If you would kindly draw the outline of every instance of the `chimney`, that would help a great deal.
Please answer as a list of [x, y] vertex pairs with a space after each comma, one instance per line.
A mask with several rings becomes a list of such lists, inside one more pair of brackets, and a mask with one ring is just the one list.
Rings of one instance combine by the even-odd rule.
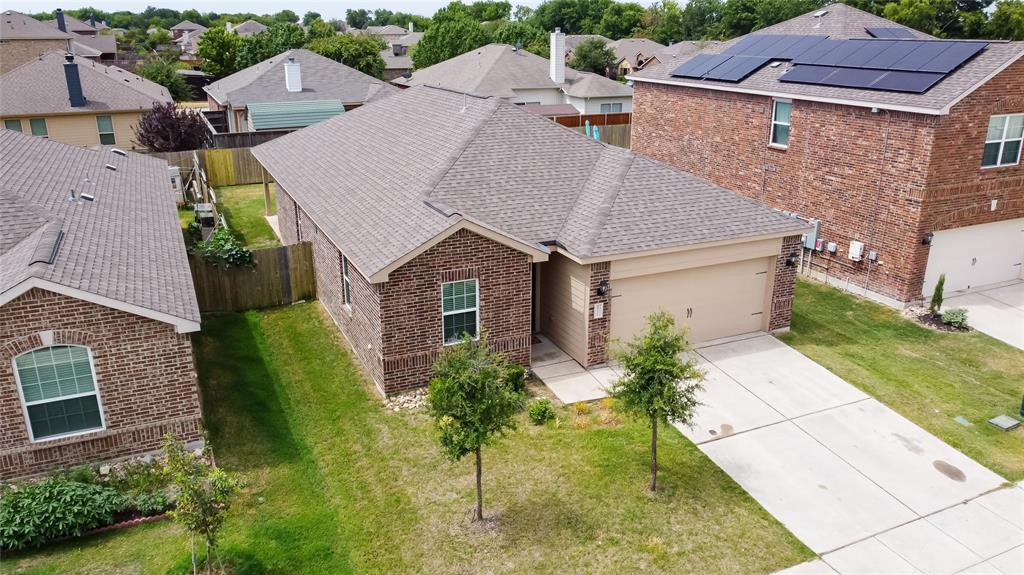
[[285, 74], [286, 88], [288, 92], [302, 92], [302, 85], [300, 68], [300, 64], [296, 62], [294, 57], [289, 57], [287, 62], [284, 64]]
[[93, 13], [90, 17], [90, 26], [94, 28], [96, 28], [96, 19], [94, 14]]
[[81, 107], [86, 104], [86, 100], [84, 96], [79, 73], [78, 66], [75, 62], [72, 53], [65, 56], [64, 70], [68, 92], [70, 105], [73, 107]]
[[232, 33], [233, 31], [233, 26], [231, 22], [229, 20], [225, 25], [226, 30], [228, 33]]
[[550, 43], [550, 58], [549, 63], [550, 77], [553, 82], [557, 84], [563, 84], [565, 81], [565, 34], [561, 33], [560, 28], [555, 28], [555, 31], [551, 34]]
[[59, 30], [66, 33], [67, 29], [64, 15], [63, 10], [59, 8], [55, 10], [57, 26]]
[[414, 23], [411, 19], [408, 24], [408, 32], [410, 33], [414, 32]]

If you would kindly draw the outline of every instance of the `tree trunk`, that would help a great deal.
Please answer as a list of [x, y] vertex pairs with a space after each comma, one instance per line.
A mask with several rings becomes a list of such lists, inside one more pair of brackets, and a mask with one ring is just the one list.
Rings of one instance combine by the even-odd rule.
[[197, 563], [196, 556], [195, 537], [194, 533], [191, 537], [191, 555], [192, 559], [193, 575], [197, 575]]
[[477, 447], [475, 452], [476, 456], [476, 486], [477, 502], [474, 521], [478, 521], [483, 519], [482, 510], [482, 471], [481, 448]]
[[657, 468], [657, 440], [658, 420], [657, 415], [652, 415], [651, 420], [651, 427], [652, 431], [651, 438], [651, 477], [649, 489], [652, 493], [656, 490]]
[[207, 546], [206, 553], [207, 573], [208, 575], [212, 574], [212, 568], [211, 553], [212, 547], [211, 542], [208, 537], [206, 541]]

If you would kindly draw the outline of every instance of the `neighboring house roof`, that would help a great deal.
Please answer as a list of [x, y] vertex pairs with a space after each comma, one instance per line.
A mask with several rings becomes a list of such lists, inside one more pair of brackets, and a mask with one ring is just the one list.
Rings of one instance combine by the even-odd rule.
[[385, 61], [385, 69], [390, 70], [398, 69], [405, 70], [410, 70], [414, 67], [411, 56], [407, 53], [406, 55], [398, 56], [394, 55], [393, 45], [398, 45], [410, 48], [416, 45], [423, 37], [423, 32], [411, 32], [393, 41], [390, 46], [379, 52]]
[[369, 35], [403, 35], [408, 33], [408, 30], [399, 26], [390, 24], [383, 26], [367, 26], [362, 32]]
[[565, 43], [566, 53], [569, 54], [581, 43], [585, 41], [595, 39], [603, 41], [606, 44], [612, 43], [612, 40], [602, 35], [592, 34], [574, 34], [576, 35], [565, 34]]
[[410, 32], [402, 36], [392, 43], [411, 47], [416, 45], [423, 38], [424, 34], [423, 32]]
[[412, 78], [397, 78], [391, 83], [402, 86], [431, 85], [481, 96], [515, 97], [515, 90], [557, 88], [574, 97], [631, 97], [633, 89], [597, 74], [576, 71], [570, 68], [565, 69], [565, 83], [560, 85], [551, 80], [548, 60], [524, 50], [518, 50], [507, 44], [490, 44], [412, 73]]
[[719, 41], [682, 41], [664, 47], [655, 54], [662, 62], [675, 58], [688, 57], [702, 50], [711, 48], [719, 44]]
[[[304, 49], [292, 49], [203, 87], [205, 91], [221, 104], [241, 108], [252, 102], [264, 102], [336, 99], [347, 105], [367, 103], [394, 93], [398, 90], [384, 82], [328, 58]], [[299, 63], [303, 90], [299, 92], [288, 92], [285, 81], [284, 65], [292, 57]]]
[[[647, 59], [657, 55], [658, 52], [666, 48], [664, 45], [645, 38], [625, 38], [611, 43], [611, 46], [616, 55], [617, 61], [627, 61], [633, 66], [637, 66], [643, 64]], [[643, 60], [638, 59], [643, 55]]]
[[[64, 16], [66, 31], [77, 35], [88, 34], [97, 34], [99, 28], [91, 26], [91, 25], [70, 15], [65, 13]], [[58, 24], [56, 19], [43, 21], [44, 23], [49, 25], [54, 28], [58, 28]]]
[[196, 43], [208, 29], [201, 26], [197, 29], [191, 30], [186, 30], [184, 34], [178, 38], [173, 40], [174, 43], [179, 44], [183, 44], [187, 41], [191, 43]]
[[166, 88], [118, 67], [102, 65], [77, 55], [74, 60], [78, 67], [86, 105], [81, 107], [71, 107], [64, 70], [65, 55], [53, 50], [0, 76], [0, 116], [14, 116], [36, 114], [43, 115], [74, 112], [95, 112], [139, 110], [148, 110], [156, 103], [172, 102], [172, 98]]
[[259, 22], [250, 19], [234, 27], [234, 32], [239, 36], [243, 37], [252, 35], [264, 31], [269, 30], [267, 26]]
[[580, 116], [579, 110], [571, 104], [564, 103], [562, 104], [534, 104], [524, 105], [523, 109], [533, 113], [548, 117], [565, 116]]
[[[781, 82], [779, 78], [793, 65], [765, 66], [738, 82], [732, 82], [676, 77], [671, 73], [690, 58], [665, 61], [628, 76], [632, 80], [737, 92], [830, 102], [867, 107], [873, 107], [938, 115], [948, 113], [950, 108], [993, 76], [1024, 56], [1024, 42], [990, 42], [984, 50], [923, 93], [891, 92], [876, 90]], [[809, 13], [753, 33], [753, 35], [786, 34], [817, 36], [828, 36], [834, 39], [871, 38], [864, 27], [883, 27], [909, 29], [898, 24], [842, 4], [831, 4], [813, 13]], [[719, 53], [734, 45], [744, 36], [709, 47], [702, 54]], [[932, 37], [914, 31], [914, 33], [926, 41]], [[823, 16], [817, 17], [813, 15], [822, 12]]]
[[206, 27], [196, 23], [186, 20], [171, 27], [170, 30], [174, 31], [179, 30], [183, 31], [194, 30], [206, 30]]
[[302, 128], [326, 120], [344, 112], [344, 107], [339, 100], [307, 100], [303, 101], [248, 103], [249, 118], [255, 130], [262, 130], [296, 128]]
[[72, 39], [72, 43], [89, 47], [92, 50], [102, 54], [107, 53], [113, 54], [117, 52], [116, 38], [112, 35], [99, 35], [95, 36], [78, 36]]
[[[116, 155], [109, 150], [90, 150], [0, 129], [0, 237], [0, 306], [35, 286], [176, 325], [179, 332], [198, 331], [200, 318], [186, 253], [170, 187], [166, 161], [138, 154]], [[69, 201], [70, 190], [94, 196], [94, 201]], [[117, 166], [116, 172], [105, 168], [105, 163]]]
[[481, 98], [421, 85], [381, 101], [255, 147], [252, 153], [311, 219], [372, 282], [386, 281], [388, 273], [449, 234], [467, 227], [485, 232], [542, 260], [553, 242], [579, 259], [592, 261], [622, 255], [751, 237], [802, 233], [807, 227], [798, 220], [647, 157], [597, 141], [498, 98]]
[[86, 44], [80, 42], [76, 40], [71, 40], [71, 50], [73, 54], [86, 58], [98, 58], [102, 56], [103, 52]]
[[0, 21], [0, 41], [21, 40], [71, 39], [73, 36], [47, 24], [34, 19], [24, 14], [14, 11], [8, 10], [3, 12]]

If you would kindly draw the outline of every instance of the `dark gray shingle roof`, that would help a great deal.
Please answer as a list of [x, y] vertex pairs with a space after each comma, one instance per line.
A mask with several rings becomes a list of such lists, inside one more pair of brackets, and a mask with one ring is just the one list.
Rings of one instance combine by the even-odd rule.
[[579, 258], [599, 258], [641, 251], [805, 230], [803, 223], [691, 175], [632, 152], [598, 142], [497, 98], [479, 98], [445, 90], [422, 86], [253, 148], [253, 154], [314, 221], [367, 276], [377, 273], [466, 217], [504, 235], [538, 246], [555, 240]]
[[[131, 152], [123, 157], [106, 150], [90, 150], [0, 129], [0, 248], [0, 298], [9, 299], [25, 281], [35, 278], [147, 310], [177, 323], [199, 323], [199, 312], [169, 180], [165, 161]], [[69, 202], [70, 189], [94, 195], [95, 201]], [[57, 231], [64, 232], [52, 264], [39, 260], [52, 253]], [[118, 166], [116, 172], [103, 168], [108, 163]]]
[[70, 34], [59, 30], [54, 27], [16, 11], [6, 10], [0, 16], [0, 41], [19, 40], [60, 39], [69, 39], [74, 37]]

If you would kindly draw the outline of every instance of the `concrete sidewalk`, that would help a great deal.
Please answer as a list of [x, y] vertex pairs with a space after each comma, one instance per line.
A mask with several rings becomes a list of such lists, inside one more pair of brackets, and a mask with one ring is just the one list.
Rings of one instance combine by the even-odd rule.
[[952, 295], [944, 301], [943, 309], [964, 308], [968, 311], [968, 323], [971, 327], [1017, 348], [1024, 349], [1024, 280], [1016, 280], [1011, 282], [1004, 283], [958, 295]]

